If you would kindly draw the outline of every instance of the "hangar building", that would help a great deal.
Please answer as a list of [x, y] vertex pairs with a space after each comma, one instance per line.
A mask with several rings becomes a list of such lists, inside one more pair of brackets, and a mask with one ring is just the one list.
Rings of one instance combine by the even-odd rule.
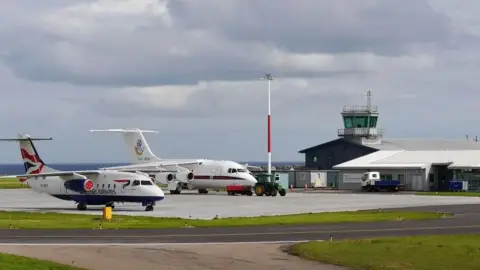
[[360, 189], [360, 175], [367, 171], [379, 171], [382, 178], [400, 180], [407, 190], [443, 190], [448, 189], [449, 181], [453, 179], [464, 179], [469, 181], [469, 190], [480, 190], [480, 144], [475, 141], [466, 139], [384, 139], [382, 130], [377, 129], [379, 114], [377, 106], [371, 106], [371, 95], [370, 90], [367, 94], [367, 106], [355, 106], [343, 107], [341, 114], [344, 122], [344, 129], [339, 129], [337, 139], [299, 151], [305, 155], [305, 166], [310, 169], [329, 170], [339, 170], [338, 185], [339, 189]]

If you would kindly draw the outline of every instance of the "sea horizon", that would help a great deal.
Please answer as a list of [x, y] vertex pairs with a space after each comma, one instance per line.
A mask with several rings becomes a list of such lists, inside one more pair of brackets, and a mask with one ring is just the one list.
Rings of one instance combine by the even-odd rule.
[[[49, 163], [45, 163], [49, 166], [56, 169], [64, 171], [87, 170], [92, 170], [97, 169], [103, 167], [120, 166], [125, 165], [131, 165], [131, 162], [65, 162], [59, 163], [51, 162]], [[20, 162], [14, 163], [0, 163], [0, 175], [8, 175], [23, 174], [25, 173], [24, 164]], [[283, 161], [281, 162], [277, 161], [273, 162], [272, 160], [272, 166], [279, 166], [277, 167], [292, 165], [302, 165], [305, 163], [301, 161]], [[261, 161], [236, 161], [240, 164], [246, 164], [254, 166], [267, 166], [269, 162]]]

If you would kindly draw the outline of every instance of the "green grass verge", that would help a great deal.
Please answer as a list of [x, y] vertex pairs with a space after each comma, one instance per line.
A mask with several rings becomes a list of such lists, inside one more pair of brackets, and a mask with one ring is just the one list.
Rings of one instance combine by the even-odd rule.
[[421, 270], [444, 269], [479, 269], [480, 263], [480, 235], [474, 235], [425, 236], [411, 237], [399, 237], [381, 238], [369, 240], [353, 240], [326, 242], [310, 242], [297, 244], [289, 248], [289, 253], [304, 258], [330, 264], [340, 265], [357, 269], [381, 270], [386, 269], [390, 270], [397, 269], [416, 269]]
[[34, 270], [32, 269], [39, 270], [87, 270], [85, 269], [56, 263], [48, 261], [35, 259], [26, 257], [8, 254], [0, 253], [0, 270], [25, 270], [29, 269]]
[[415, 195], [434, 196], [453, 196], [472, 197], [480, 197], [480, 192], [416, 192]]
[[18, 212], [0, 211], [0, 228], [35, 228], [44, 229], [48, 228], [63, 229], [85, 228], [88, 229], [96, 228], [111, 229], [125, 229], [130, 228], [134, 229], [157, 228], [178, 228], [187, 226], [202, 227], [222, 227], [245, 226], [280, 225], [309, 224], [335, 223], [352, 222], [366, 222], [428, 219], [441, 218], [443, 213], [417, 212], [375, 211], [363, 211], [318, 213], [274, 216], [252, 217], [218, 218], [213, 218], [209, 220], [173, 218], [166, 218], [139, 216], [122, 216], [113, 214], [113, 219], [108, 221], [102, 219], [102, 212], [99, 211], [99, 215], [70, 214], [27, 212]]
[[29, 188], [29, 186], [20, 182], [19, 181], [18, 179], [14, 178], [6, 178], [4, 179], [0, 179], [0, 189], [14, 189], [25, 188]]

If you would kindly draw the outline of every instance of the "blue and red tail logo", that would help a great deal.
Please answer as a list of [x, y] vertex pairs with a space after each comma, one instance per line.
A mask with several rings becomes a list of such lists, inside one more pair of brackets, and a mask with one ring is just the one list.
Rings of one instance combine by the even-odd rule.
[[[29, 153], [24, 149], [22, 147], [21, 152], [22, 158], [24, 162], [24, 166], [27, 174], [36, 174], [41, 173], [44, 167], [43, 163], [37, 154], [31, 154]], [[39, 166], [37, 169], [33, 169], [37, 167], [38, 166]]]

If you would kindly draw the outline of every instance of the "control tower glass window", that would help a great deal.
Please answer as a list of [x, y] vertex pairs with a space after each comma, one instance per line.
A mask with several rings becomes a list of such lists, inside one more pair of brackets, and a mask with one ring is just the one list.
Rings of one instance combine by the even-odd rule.
[[347, 128], [352, 128], [353, 126], [353, 117], [344, 117], [344, 127]]
[[368, 123], [368, 117], [364, 116], [366, 117], [355, 117], [353, 120], [353, 124], [355, 128], [364, 128], [368, 127], [367, 121]]
[[371, 116], [373, 117], [370, 117], [370, 122], [369, 127], [371, 128], [375, 128], [377, 123], [377, 118], [379, 117], [375, 116]]

